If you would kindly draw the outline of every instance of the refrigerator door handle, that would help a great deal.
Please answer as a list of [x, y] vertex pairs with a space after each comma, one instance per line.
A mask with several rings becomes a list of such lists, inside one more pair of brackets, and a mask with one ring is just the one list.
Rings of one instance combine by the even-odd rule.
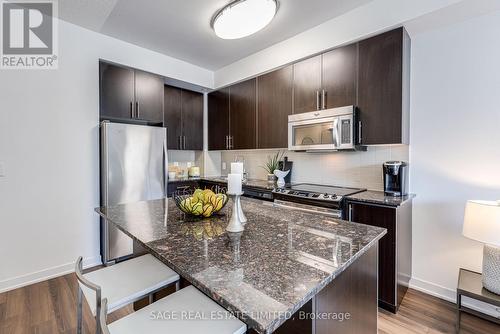
[[[109, 200], [108, 173], [109, 169], [108, 138], [108, 129], [107, 129], [109, 122], [103, 121], [101, 124], [101, 174], [102, 206], [108, 206]], [[103, 236], [102, 240], [102, 251], [103, 255], [102, 262], [106, 264], [109, 260], [109, 234], [108, 223], [106, 219], [102, 219], [102, 227], [101, 227]]]

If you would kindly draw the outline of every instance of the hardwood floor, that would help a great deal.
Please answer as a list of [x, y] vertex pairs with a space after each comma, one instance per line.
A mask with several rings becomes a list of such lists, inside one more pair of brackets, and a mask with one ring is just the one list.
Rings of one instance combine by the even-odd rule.
[[[64, 276], [0, 294], [0, 334], [37, 334], [76, 333], [76, 278], [73, 273]], [[449, 333], [455, 333], [455, 321], [456, 317], [454, 305], [450, 303], [411, 289], [406, 294], [397, 316], [380, 309], [378, 326], [380, 334]], [[462, 334], [500, 334], [500, 326], [472, 316], [464, 314], [462, 318]], [[90, 314], [88, 306], [84, 303], [84, 333], [94, 333], [94, 321]], [[109, 321], [113, 321], [124, 316], [132, 311], [130, 306], [115, 312], [108, 317]]]

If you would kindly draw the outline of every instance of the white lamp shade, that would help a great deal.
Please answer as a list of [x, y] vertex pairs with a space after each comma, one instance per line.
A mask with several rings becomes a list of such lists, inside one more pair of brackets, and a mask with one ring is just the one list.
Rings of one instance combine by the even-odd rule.
[[500, 246], [500, 201], [468, 201], [466, 205], [463, 229], [463, 235], [468, 238], [476, 240], [486, 244]]

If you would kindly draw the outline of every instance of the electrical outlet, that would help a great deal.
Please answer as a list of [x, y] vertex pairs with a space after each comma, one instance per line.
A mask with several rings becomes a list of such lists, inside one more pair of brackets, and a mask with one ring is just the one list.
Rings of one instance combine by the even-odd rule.
[[222, 162], [222, 170], [226, 170], [226, 166], [227, 168], [226, 163], [226, 162]]
[[5, 167], [3, 162], [0, 162], [0, 177], [5, 177]]

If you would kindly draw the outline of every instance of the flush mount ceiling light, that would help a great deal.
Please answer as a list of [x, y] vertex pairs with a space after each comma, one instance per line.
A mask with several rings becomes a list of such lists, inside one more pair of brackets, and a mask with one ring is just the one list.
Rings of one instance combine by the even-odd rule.
[[211, 24], [217, 36], [223, 39], [236, 39], [248, 36], [257, 32], [269, 24], [275, 16], [277, 10], [278, 4], [276, 0], [238, 0], [229, 4], [216, 13]]

